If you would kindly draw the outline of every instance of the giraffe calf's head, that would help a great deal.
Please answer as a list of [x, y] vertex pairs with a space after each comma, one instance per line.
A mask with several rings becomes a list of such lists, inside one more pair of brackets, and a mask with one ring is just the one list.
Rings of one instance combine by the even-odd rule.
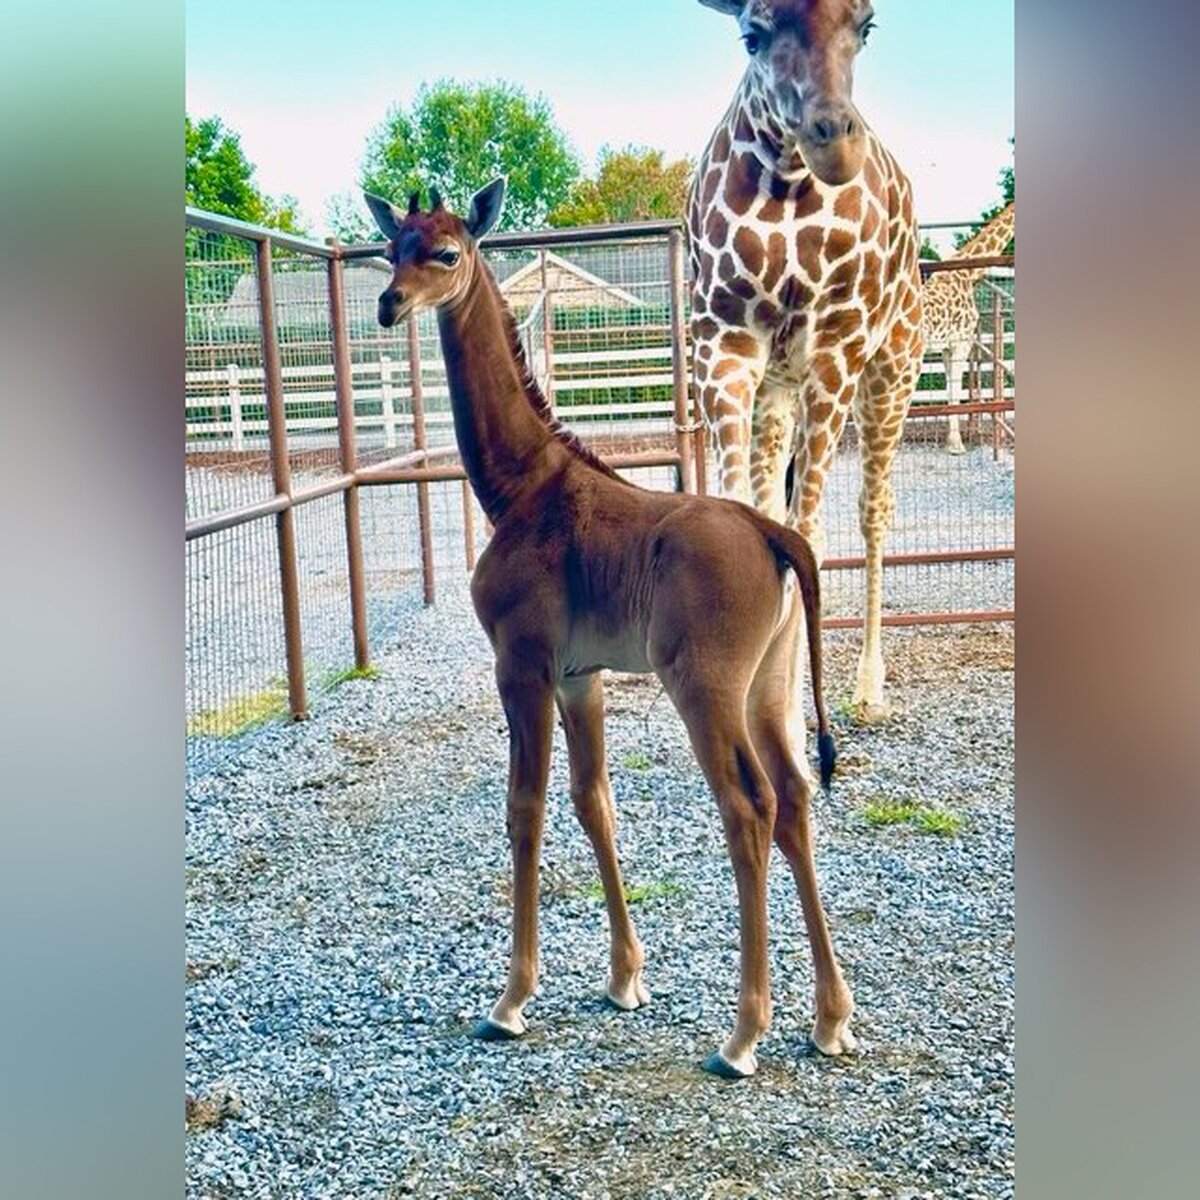
[[827, 184], [839, 185], [855, 177], [862, 167], [866, 151], [865, 128], [852, 99], [854, 62], [875, 22], [871, 0], [700, 0], [705, 5], [736, 17], [750, 62], [747, 72], [764, 106], [767, 124], [780, 139], [796, 143], [808, 168]]
[[435, 189], [430, 211], [421, 211], [417, 192], [410, 197], [407, 212], [402, 212], [384, 198], [365, 193], [364, 198], [387, 242], [386, 256], [393, 269], [392, 279], [378, 300], [378, 321], [384, 328], [393, 326], [416, 310], [453, 304], [465, 294], [474, 273], [476, 242], [492, 229], [500, 214], [505, 188], [505, 181], [499, 177], [473, 196], [468, 216], [463, 219], [447, 211]]

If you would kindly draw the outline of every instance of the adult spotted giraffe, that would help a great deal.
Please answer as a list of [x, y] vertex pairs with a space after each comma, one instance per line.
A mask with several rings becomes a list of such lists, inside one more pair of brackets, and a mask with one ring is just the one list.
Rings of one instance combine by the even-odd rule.
[[[718, 456], [722, 491], [798, 528], [821, 559], [824, 548], [820, 511], [822, 489], [849, 412], [853, 408], [861, 449], [860, 525], [866, 544], [865, 634], [852, 703], [865, 720], [886, 714], [881, 637], [883, 540], [895, 507], [889, 473], [922, 358], [919, 246], [909, 181], [852, 104], [853, 67], [874, 23], [870, 0], [700, 0], [703, 4], [737, 18], [750, 61], [730, 107], [700, 159], [689, 203], [695, 380]], [[791, 730], [799, 749], [804, 738], [798, 669], [793, 680]], [[789, 617], [799, 634], [802, 613], [793, 598]]]
[[[926, 350], [942, 352], [947, 382], [947, 404], [956, 404], [957, 376], [975, 346], [979, 324], [979, 313], [975, 296], [976, 285], [984, 271], [964, 270], [935, 272], [925, 282], [922, 293], [922, 326]], [[954, 253], [955, 259], [982, 258], [1005, 254], [1014, 234], [1015, 205], [1011, 202]], [[954, 454], [964, 453], [958, 416], [950, 416], [945, 449]]]

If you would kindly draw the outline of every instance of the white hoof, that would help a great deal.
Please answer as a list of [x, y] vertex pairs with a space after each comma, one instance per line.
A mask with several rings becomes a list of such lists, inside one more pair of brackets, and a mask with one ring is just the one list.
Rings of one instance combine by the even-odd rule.
[[814, 1045], [824, 1056], [835, 1057], [857, 1050], [857, 1041], [850, 1029], [848, 1020], [839, 1027], [831, 1031], [821, 1031], [819, 1023], [815, 1025], [810, 1038]]
[[623, 1011], [633, 1011], [650, 1002], [651, 995], [643, 980], [643, 972], [639, 969], [623, 987], [614, 987], [610, 977], [606, 991], [606, 997], [613, 1006]]

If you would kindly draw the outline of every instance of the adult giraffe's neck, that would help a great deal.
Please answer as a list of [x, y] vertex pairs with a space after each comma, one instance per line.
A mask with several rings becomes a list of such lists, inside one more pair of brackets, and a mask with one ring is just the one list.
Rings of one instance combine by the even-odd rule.
[[537, 406], [545, 404], [528, 376], [511, 319], [486, 264], [476, 255], [469, 289], [455, 305], [438, 309], [438, 327], [447, 371], [456, 436], [465, 469], [480, 503], [493, 525], [522, 497], [562, 466], [567, 451]]
[[1013, 237], [1014, 230], [1015, 204], [1011, 202], [956, 252], [956, 257], [988, 257], [1002, 255]]

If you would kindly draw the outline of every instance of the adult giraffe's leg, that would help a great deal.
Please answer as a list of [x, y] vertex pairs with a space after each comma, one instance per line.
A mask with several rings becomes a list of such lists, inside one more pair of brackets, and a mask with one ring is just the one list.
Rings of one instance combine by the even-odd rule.
[[855, 1040], [848, 1026], [854, 1008], [853, 997], [839, 967], [821, 901], [813, 856], [809, 812], [812, 789], [792, 757], [786, 726], [790, 644], [778, 636], [756, 674], [748, 704], [751, 735], [756, 749], [775, 790], [778, 805], [773, 837], [788, 862], [797, 886], [814, 963], [816, 1020], [811, 1034], [813, 1043], [827, 1056], [855, 1049]]
[[[823, 379], [820, 373], [814, 372], [806, 382], [801, 394], [799, 429], [795, 442], [793, 489], [786, 522], [797, 530], [809, 541], [818, 565], [824, 560], [825, 540], [821, 514], [821, 500], [825, 480], [833, 461], [856, 385], [840, 377]], [[809, 694], [807, 683], [807, 633], [799, 589], [789, 585], [787, 591], [792, 610], [787, 619], [795, 632], [788, 667], [788, 726], [795, 760], [812, 780], [807, 758], [805, 713]]]
[[[960, 402], [956, 397], [957, 385], [957, 372], [961, 370], [961, 360], [958, 356], [960, 345], [951, 341], [943, 351], [945, 373], [947, 382], [947, 402], [951, 407]], [[956, 415], [950, 415], [948, 419], [948, 429], [946, 443], [946, 451], [951, 454], [964, 454], [965, 450], [960, 431], [960, 418]]]
[[599, 673], [563, 681], [556, 695], [566, 734], [571, 776], [571, 794], [576, 814], [593, 847], [604, 892], [611, 934], [610, 971], [605, 994], [618, 1009], [633, 1010], [651, 998], [642, 978], [644, 954], [630, 918], [616, 850], [614, 813], [605, 761], [603, 685]]
[[797, 406], [796, 390], [764, 383], [760, 386], [753, 408], [751, 433], [750, 469], [752, 499], [754, 507], [772, 519], [784, 524], [787, 517], [786, 472], [794, 452]]
[[884, 720], [890, 713], [884, 695], [885, 671], [881, 645], [883, 556], [886, 534], [893, 519], [895, 503], [891, 477], [892, 462], [901, 440], [903, 424], [920, 370], [921, 361], [919, 352], [893, 355], [886, 345], [866, 367], [855, 403], [855, 418], [859, 433], [862, 480], [859, 504], [860, 527], [865, 543], [866, 602], [864, 612], [864, 638], [852, 701], [860, 721]]
[[749, 333], [720, 326], [710, 318], [697, 324], [694, 352], [694, 377], [718, 466], [719, 495], [748, 503], [752, 502], [750, 463], [751, 421], [765, 366], [766, 352]]
[[489, 1041], [520, 1037], [528, 1028], [522, 1010], [536, 987], [538, 972], [538, 872], [553, 729], [554, 693], [549, 666], [523, 644], [497, 661], [497, 681], [509, 728], [510, 764], [507, 802], [507, 825], [513, 860], [513, 942], [507, 986], [487, 1018], [476, 1027], [476, 1035]]

